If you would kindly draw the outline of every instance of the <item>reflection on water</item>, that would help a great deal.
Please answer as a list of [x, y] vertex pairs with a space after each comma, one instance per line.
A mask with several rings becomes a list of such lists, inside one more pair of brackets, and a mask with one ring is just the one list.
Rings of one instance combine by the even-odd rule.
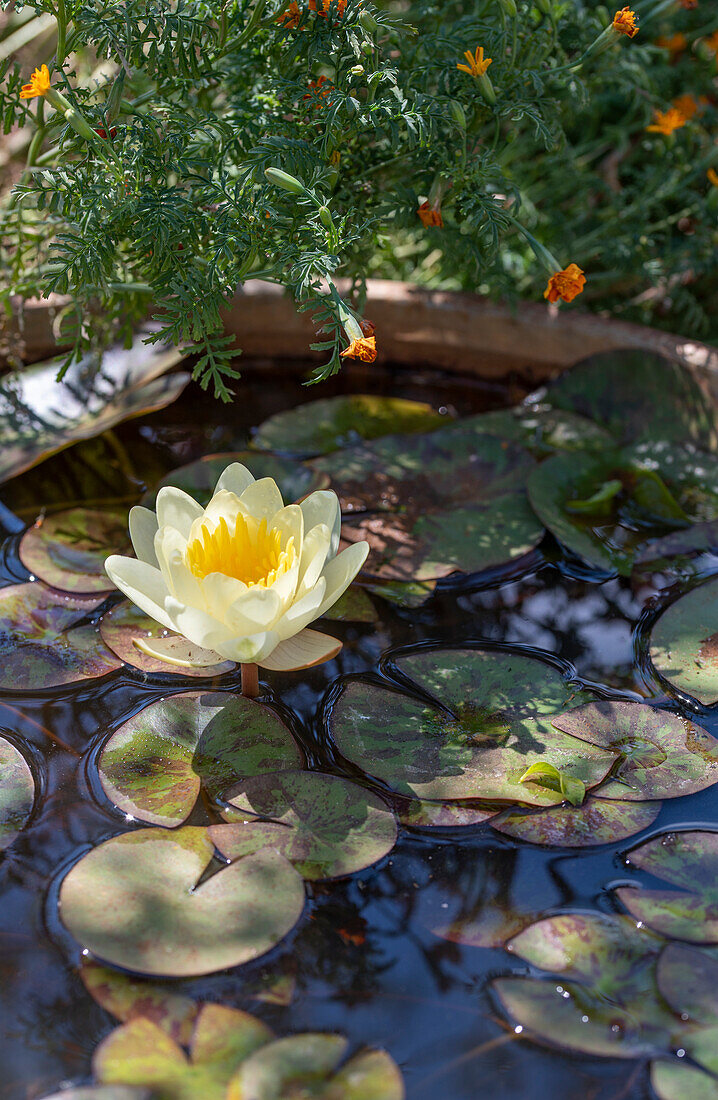
[[[409, 1100], [473, 1100], [484, 1093], [497, 1100], [541, 1100], [553, 1094], [568, 1100], [623, 1100], [650, 1096], [644, 1066], [561, 1054], [527, 1043], [493, 1002], [487, 981], [500, 973], [528, 973], [530, 968], [495, 945], [537, 914], [576, 908], [611, 910], [610, 885], [641, 878], [610, 848], [558, 852], [516, 842], [481, 825], [456, 831], [403, 830], [394, 851], [380, 863], [344, 881], [309, 885], [309, 905], [294, 932], [260, 962], [207, 978], [169, 983], [177, 991], [242, 1007], [262, 1017], [281, 1034], [304, 1030], [342, 1030], [354, 1045], [386, 1046], [404, 1072]], [[33, 819], [0, 861], [0, 1099], [32, 1100], [56, 1089], [64, 1081], [89, 1079], [91, 1052], [114, 1024], [88, 995], [78, 973], [82, 954], [57, 920], [56, 895], [63, 873], [87, 848], [130, 827], [122, 815], [98, 795], [93, 777], [98, 749], [123, 720], [167, 691], [167, 680], [147, 683], [120, 672], [96, 682], [39, 696], [0, 696], [0, 726], [29, 746], [40, 795]], [[342, 675], [375, 672], [384, 650], [419, 643], [492, 643], [541, 650], [572, 663], [580, 677], [607, 692], [664, 698], [640, 660], [643, 625], [666, 598], [668, 575], [645, 573], [635, 582], [582, 575], [573, 562], [562, 560], [549, 538], [523, 565], [509, 567], [505, 583], [497, 573], [490, 588], [443, 584], [431, 602], [414, 612], [377, 602], [381, 620], [373, 625], [328, 624], [345, 643], [339, 658], [304, 675], [271, 675], [271, 687], [312, 765], [337, 770], [317, 718], [323, 692]], [[152, 477], [205, 452], [244, 446], [248, 428], [283, 404], [315, 396], [295, 387], [259, 386], [247, 379], [247, 398], [226, 410], [192, 392], [191, 401], [118, 430], [117, 440], [126, 457], [152, 455]], [[23, 478], [8, 487], [4, 503], [28, 514], [44, 500], [34, 494], [69, 468], [72, 493], [81, 498], [83, 483], [71, 452]], [[681, 822], [715, 822], [716, 789], [665, 803], [653, 830]], [[296, 977], [295, 995], [289, 1006], [254, 1000], [258, 978], [289, 973]], [[463, 389], [432, 394], [466, 414], [498, 402], [496, 393]], [[109, 461], [108, 474], [118, 496], [142, 489], [141, 470], [124, 474]], [[1, 562], [6, 581], [23, 577], [14, 542], [7, 542]], [[718, 560], [704, 554], [699, 563], [704, 574], [718, 572]], [[411, 392], [402, 378], [403, 396], [427, 397], [419, 381]], [[203, 416], [222, 420], [204, 433], [196, 427]], [[200, 804], [191, 819], [194, 824], [209, 820]], [[702, 719], [711, 732], [718, 733], [718, 719]], [[97, 491], [95, 475], [87, 483], [88, 494]]]

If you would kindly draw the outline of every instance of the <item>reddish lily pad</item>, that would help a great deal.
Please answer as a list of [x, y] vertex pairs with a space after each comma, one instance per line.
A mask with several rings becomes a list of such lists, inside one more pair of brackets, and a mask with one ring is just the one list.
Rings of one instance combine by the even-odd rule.
[[80, 976], [90, 996], [109, 1013], [125, 1023], [140, 1017], [149, 1020], [178, 1043], [186, 1045], [190, 1042], [199, 1010], [197, 1002], [160, 985], [122, 973], [91, 960], [85, 960], [81, 965]]
[[702, 790], [718, 782], [718, 741], [697, 724], [679, 715], [638, 702], [600, 700], [553, 718], [553, 724], [559, 729], [592, 744], [606, 748], [620, 755], [621, 760], [610, 781], [597, 792], [600, 798], [634, 801], [679, 797]]
[[612, 753], [588, 746], [554, 728], [547, 716], [563, 709], [566, 701], [582, 702], [588, 697], [575, 691], [557, 670], [531, 658], [502, 653], [457, 649], [420, 652], [397, 660], [399, 671], [438, 699], [434, 705], [358, 679], [347, 684], [327, 715], [330, 734], [344, 756], [402, 796], [435, 801], [477, 799], [556, 806], [564, 796], [539, 782], [520, 782], [529, 765], [544, 760], [591, 788], [603, 780], [617, 757]]
[[479, 825], [494, 817], [498, 812], [496, 808], [487, 808], [470, 800], [447, 802], [433, 802], [426, 800], [402, 800], [397, 800], [396, 810], [399, 821], [406, 826], [418, 828], [450, 828]]
[[239, 779], [301, 766], [304, 758], [289, 730], [273, 711], [251, 699], [227, 693], [190, 692], [170, 696], [149, 705], [120, 726], [103, 747], [98, 764], [100, 780], [107, 797], [127, 815], [153, 824], [174, 827], [187, 821], [203, 786], [209, 798], [216, 799]]
[[7, 739], [0, 737], [0, 850], [7, 848], [15, 839], [24, 827], [32, 811], [35, 797], [35, 784], [31, 769], [21, 752]]
[[718, 703], [718, 578], [713, 578], [682, 596], [665, 610], [653, 628], [651, 636], [651, 658], [656, 669], [672, 686], [706, 704]]
[[609, 802], [590, 796], [581, 806], [564, 805], [537, 811], [508, 810], [491, 820], [492, 827], [509, 836], [543, 846], [579, 848], [615, 843], [647, 828], [654, 822], [661, 808], [662, 802]]
[[227, 821], [242, 823], [211, 827], [209, 833], [218, 850], [231, 859], [244, 856], [247, 844], [257, 843], [246, 837], [267, 831], [266, 843], [280, 851], [307, 880], [343, 877], [369, 866], [385, 856], [394, 846], [397, 834], [396, 819], [386, 803], [376, 795], [345, 779], [319, 772], [285, 771], [255, 776], [241, 782], [227, 794], [229, 806], [222, 814]]
[[711, 1076], [697, 1068], [677, 1061], [656, 1060], [651, 1062], [650, 1071], [651, 1086], [658, 1100], [718, 1100], [718, 1078]]
[[155, 488], [142, 499], [144, 505], [153, 509], [157, 493], [162, 486], [170, 485], [182, 489], [203, 506], [208, 505], [220, 476], [229, 465], [236, 462], [246, 466], [256, 478], [271, 477], [277, 483], [285, 503], [296, 501], [316, 490], [326, 488], [329, 482], [328, 476], [316, 472], [295, 460], [255, 451], [241, 451], [209, 455], [172, 471], [161, 480]]
[[62, 883], [59, 902], [61, 920], [77, 941], [102, 961], [139, 973], [167, 977], [186, 977], [215, 972], [257, 958], [276, 945], [293, 927], [304, 908], [304, 882], [291, 865], [279, 853], [265, 848], [205, 878], [214, 856], [214, 847], [205, 828], [185, 827], [172, 832], [150, 827], [114, 837], [88, 852], [72, 867]]
[[230, 660], [208, 665], [201, 663], [195, 668], [190, 664], [178, 666], [156, 658], [143, 651], [137, 644], [145, 640], [176, 637], [180, 645], [183, 641], [188, 648], [185, 655], [190, 655], [202, 662], [209, 658], [209, 651], [188, 643], [178, 635], [173, 635], [151, 618], [145, 615], [129, 601], [123, 601], [104, 614], [100, 621], [100, 633], [105, 644], [121, 661], [145, 673], [203, 678], [219, 676], [236, 669], [236, 664]]
[[252, 443], [262, 450], [280, 452], [304, 457], [323, 454], [367, 440], [395, 433], [407, 434], [434, 430], [447, 422], [447, 416], [436, 412], [427, 404], [399, 398], [374, 395], [352, 394], [316, 400], [276, 414], [264, 421], [257, 431]]
[[84, 598], [54, 591], [36, 582], [29, 582], [0, 589], [0, 688], [13, 691], [42, 690], [100, 677], [121, 667], [120, 663], [104, 645], [97, 628], [91, 625], [73, 626], [96, 608], [97, 598]]
[[75, 508], [41, 518], [25, 532], [19, 547], [19, 555], [26, 568], [40, 580], [58, 590], [80, 594], [104, 593], [115, 590], [104, 569], [104, 562], [109, 554], [126, 552], [130, 548], [126, 513]]

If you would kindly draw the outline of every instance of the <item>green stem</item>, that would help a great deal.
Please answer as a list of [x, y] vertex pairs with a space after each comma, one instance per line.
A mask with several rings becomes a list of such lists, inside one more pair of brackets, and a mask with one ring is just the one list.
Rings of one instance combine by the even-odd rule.
[[66, 46], [67, 20], [65, 0], [57, 0], [57, 8], [55, 13], [58, 29], [58, 35], [56, 51], [55, 68], [62, 71], [67, 51]]

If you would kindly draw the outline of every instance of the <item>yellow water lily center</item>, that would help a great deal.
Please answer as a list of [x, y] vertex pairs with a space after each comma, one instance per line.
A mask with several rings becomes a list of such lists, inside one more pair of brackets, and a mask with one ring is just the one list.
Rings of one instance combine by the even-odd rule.
[[[246, 467], [236, 462], [224, 470], [206, 509], [180, 488], [165, 486], [157, 493], [156, 512], [142, 506], [130, 509], [129, 527], [136, 558], [111, 555], [104, 564], [109, 578], [132, 602], [155, 621], [205, 651], [190, 663], [208, 666], [222, 659], [284, 671], [308, 667], [334, 657], [342, 645], [334, 638], [307, 628], [336, 602], [360, 570], [368, 552], [367, 542], [356, 543], [339, 553], [341, 514], [337, 495], [328, 489], [313, 492], [298, 504], [285, 505], [275, 480], [267, 477], [256, 480]], [[136, 642], [147, 654], [172, 663], [177, 638], [157, 637]]]

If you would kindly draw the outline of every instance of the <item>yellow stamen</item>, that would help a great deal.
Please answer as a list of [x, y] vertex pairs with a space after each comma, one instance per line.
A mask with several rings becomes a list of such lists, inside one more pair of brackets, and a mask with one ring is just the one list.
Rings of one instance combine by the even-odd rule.
[[288, 572], [296, 560], [296, 552], [292, 536], [282, 550], [281, 531], [275, 528], [268, 530], [266, 518], [261, 521], [239, 514], [234, 529], [231, 533], [225, 517], [221, 517], [217, 526], [212, 530], [206, 523], [200, 526], [201, 535], [188, 544], [186, 556], [187, 566], [196, 577], [202, 578], [211, 573], [220, 573], [237, 579], [250, 586], [269, 587], [280, 577]]

